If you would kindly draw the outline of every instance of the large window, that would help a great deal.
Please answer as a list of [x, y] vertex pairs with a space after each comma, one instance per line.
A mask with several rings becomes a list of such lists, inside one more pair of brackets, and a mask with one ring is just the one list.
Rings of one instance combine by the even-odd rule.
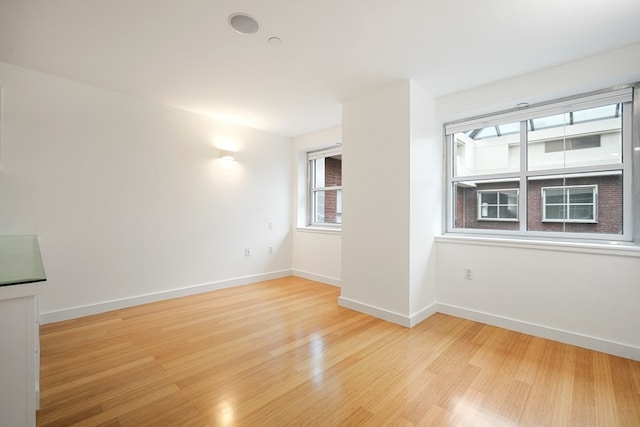
[[498, 234], [566, 238], [581, 238], [631, 241], [640, 221], [633, 214], [634, 180], [638, 180], [638, 165], [633, 164], [634, 154], [640, 151], [640, 143], [631, 138], [632, 122], [639, 112], [633, 112], [633, 87], [627, 87], [524, 108], [466, 120], [445, 125], [448, 159], [447, 232]]
[[341, 225], [342, 221], [342, 158], [340, 148], [331, 148], [331, 149], [316, 151], [308, 153], [308, 180], [309, 184], [308, 205], [308, 225], [337, 227]]

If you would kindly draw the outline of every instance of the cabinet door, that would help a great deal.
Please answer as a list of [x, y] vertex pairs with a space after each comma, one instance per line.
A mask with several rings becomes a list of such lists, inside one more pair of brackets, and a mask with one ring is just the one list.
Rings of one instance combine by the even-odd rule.
[[0, 418], [2, 425], [19, 427], [24, 426], [28, 427], [35, 426], [35, 386], [36, 382], [35, 351], [36, 330], [34, 326], [35, 318], [34, 295], [30, 296], [4, 299], [0, 299]]

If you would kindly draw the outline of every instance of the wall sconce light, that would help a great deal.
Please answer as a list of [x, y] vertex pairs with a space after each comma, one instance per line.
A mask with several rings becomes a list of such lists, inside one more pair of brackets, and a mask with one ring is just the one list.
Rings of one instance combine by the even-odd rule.
[[228, 160], [232, 161], [235, 160], [235, 154], [233, 151], [225, 150], [219, 150], [219, 158], [224, 160]]

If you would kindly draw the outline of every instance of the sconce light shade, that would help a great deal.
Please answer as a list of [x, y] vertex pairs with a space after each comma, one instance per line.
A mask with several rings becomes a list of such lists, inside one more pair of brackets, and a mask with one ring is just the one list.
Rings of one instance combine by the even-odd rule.
[[235, 160], [235, 154], [233, 151], [225, 150], [220, 150], [219, 154], [219, 158], [226, 160]]

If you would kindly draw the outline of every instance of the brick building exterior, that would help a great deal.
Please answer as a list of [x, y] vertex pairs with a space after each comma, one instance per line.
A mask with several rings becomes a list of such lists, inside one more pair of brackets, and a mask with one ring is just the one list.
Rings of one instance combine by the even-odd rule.
[[[341, 172], [342, 166], [342, 162], [341, 158], [327, 157], [325, 160], [325, 187], [338, 186], [342, 186], [342, 181]], [[325, 191], [324, 208], [324, 222], [329, 223], [340, 223], [341, 221], [338, 200], [339, 195], [337, 191]]]
[[[560, 179], [530, 180], [528, 184], [528, 219], [527, 230], [536, 231], [550, 231], [563, 232], [622, 234], [623, 207], [622, 198], [622, 175], [615, 175]], [[543, 204], [542, 187], [568, 187], [582, 185], [597, 185], [596, 210], [597, 214], [595, 223], [579, 222], [561, 222], [543, 221]], [[503, 230], [519, 230], [519, 220], [478, 219], [478, 192], [492, 189], [499, 190], [518, 189], [518, 181], [479, 184], [474, 187], [458, 186], [456, 194], [455, 227], [460, 228]]]

